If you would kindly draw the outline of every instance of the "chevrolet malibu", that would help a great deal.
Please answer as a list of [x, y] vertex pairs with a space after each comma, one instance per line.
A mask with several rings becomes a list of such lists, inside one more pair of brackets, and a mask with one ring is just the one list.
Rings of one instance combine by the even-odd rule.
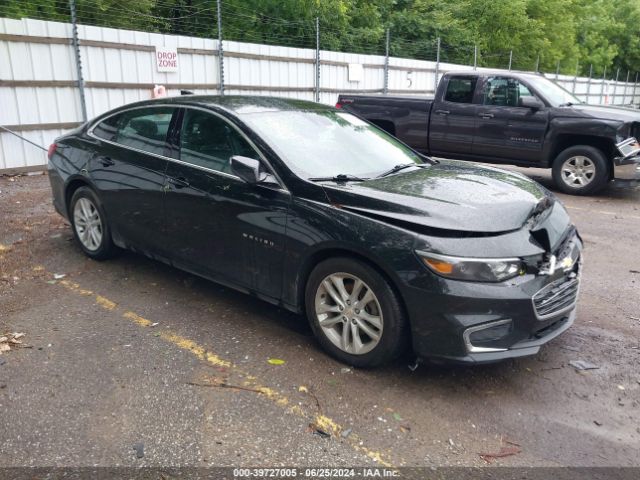
[[312, 102], [264, 97], [217, 96], [186, 96], [135, 103], [110, 111], [55, 141], [49, 151], [49, 174], [55, 209], [68, 219], [80, 249], [91, 258], [102, 261], [122, 249], [129, 249], [296, 312], [305, 313], [322, 348], [339, 360], [358, 367], [378, 366], [411, 350], [419, 357], [440, 361], [482, 363], [535, 354], [543, 344], [565, 331], [575, 319], [580, 276], [582, 243], [562, 204], [546, 189], [526, 177], [495, 168], [451, 161], [435, 161], [419, 154], [376, 127], [351, 114]]

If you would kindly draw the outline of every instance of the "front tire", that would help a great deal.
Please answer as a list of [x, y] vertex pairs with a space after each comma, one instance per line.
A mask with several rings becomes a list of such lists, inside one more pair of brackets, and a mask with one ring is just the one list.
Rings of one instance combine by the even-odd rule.
[[558, 155], [553, 164], [552, 176], [555, 184], [562, 192], [574, 195], [586, 195], [594, 193], [605, 187], [609, 179], [609, 162], [602, 151], [594, 147], [583, 145], [566, 148]]
[[323, 261], [314, 268], [308, 280], [305, 295], [305, 305], [307, 316], [316, 337], [324, 349], [335, 358], [347, 364], [357, 367], [372, 367], [387, 363], [398, 357], [403, 351], [407, 343], [406, 326], [407, 322], [399, 298], [385, 278], [368, 264], [351, 258], [339, 257]]
[[80, 187], [74, 192], [70, 202], [69, 215], [75, 239], [80, 247], [87, 256], [96, 260], [103, 260], [113, 256], [117, 248], [113, 243], [111, 236], [111, 232], [101, 203], [94, 191], [88, 187]]

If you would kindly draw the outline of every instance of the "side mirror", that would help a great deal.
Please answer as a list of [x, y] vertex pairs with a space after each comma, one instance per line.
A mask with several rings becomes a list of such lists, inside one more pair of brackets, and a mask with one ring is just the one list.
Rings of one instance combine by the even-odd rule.
[[534, 110], [538, 110], [543, 108], [544, 104], [539, 100], [535, 97], [531, 96], [526, 96], [522, 97], [519, 97], [518, 105], [521, 107], [528, 108]]
[[279, 185], [275, 177], [261, 168], [261, 161], [251, 158], [237, 155], [232, 157], [230, 163], [232, 172], [248, 184], [257, 184], [261, 183], [268, 184]]

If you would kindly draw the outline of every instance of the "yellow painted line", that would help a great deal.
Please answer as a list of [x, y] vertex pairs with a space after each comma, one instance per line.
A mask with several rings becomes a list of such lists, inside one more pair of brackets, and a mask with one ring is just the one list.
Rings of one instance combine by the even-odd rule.
[[[201, 360], [215, 367], [223, 367], [232, 370], [234, 374], [244, 378], [243, 386], [259, 392], [262, 396], [281, 408], [286, 408], [286, 411], [313, 423], [317, 427], [337, 437], [346, 429], [323, 413], [310, 413], [294, 403], [281, 392], [261, 384], [257, 377], [244, 372], [238, 368], [230, 361], [226, 360], [192, 340], [166, 329], [159, 332], [159, 338], [181, 349], [189, 352]], [[356, 451], [365, 455], [377, 463], [388, 468], [394, 468], [393, 464], [381, 453], [365, 446], [361, 438], [356, 433], [352, 433], [344, 440]], [[65, 279], [59, 283], [71, 292], [86, 296], [93, 296], [97, 305], [112, 312], [119, 310], [118, 303], [103, 296], [83, 288], [78, 284]], [[126, 310], [120, 315], [124, 318], [143, 328], [151, 328], [153, 322], [130, 310]], [[299, 390], [304, 393], [306, 388]]]
[[96, 295], [96, 303], [102, 307], [108, 310], [113, 310], [117, 307], [116, 303], [106, 298], [99, 295]]

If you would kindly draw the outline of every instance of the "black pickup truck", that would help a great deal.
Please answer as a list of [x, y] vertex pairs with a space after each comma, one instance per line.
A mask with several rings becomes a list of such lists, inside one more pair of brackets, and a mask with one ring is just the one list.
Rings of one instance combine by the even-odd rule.
[[423, 154], [456, 159], [553, 169], [553, 179], [559, 189], [569, 194], [588, 194], [596, 192], [613, 179], [617, 185], [636, 186], [640, 183], [640, 146], [636, 139], [640, 137], [640, 112], [631, 108], [587, 105], [543, 75], [498, 71], [471, 71], [446, 73], [439, 83], [434, 98], [379, 95], [340, 95], [336, 107], [352, 112], [385, 130]]

